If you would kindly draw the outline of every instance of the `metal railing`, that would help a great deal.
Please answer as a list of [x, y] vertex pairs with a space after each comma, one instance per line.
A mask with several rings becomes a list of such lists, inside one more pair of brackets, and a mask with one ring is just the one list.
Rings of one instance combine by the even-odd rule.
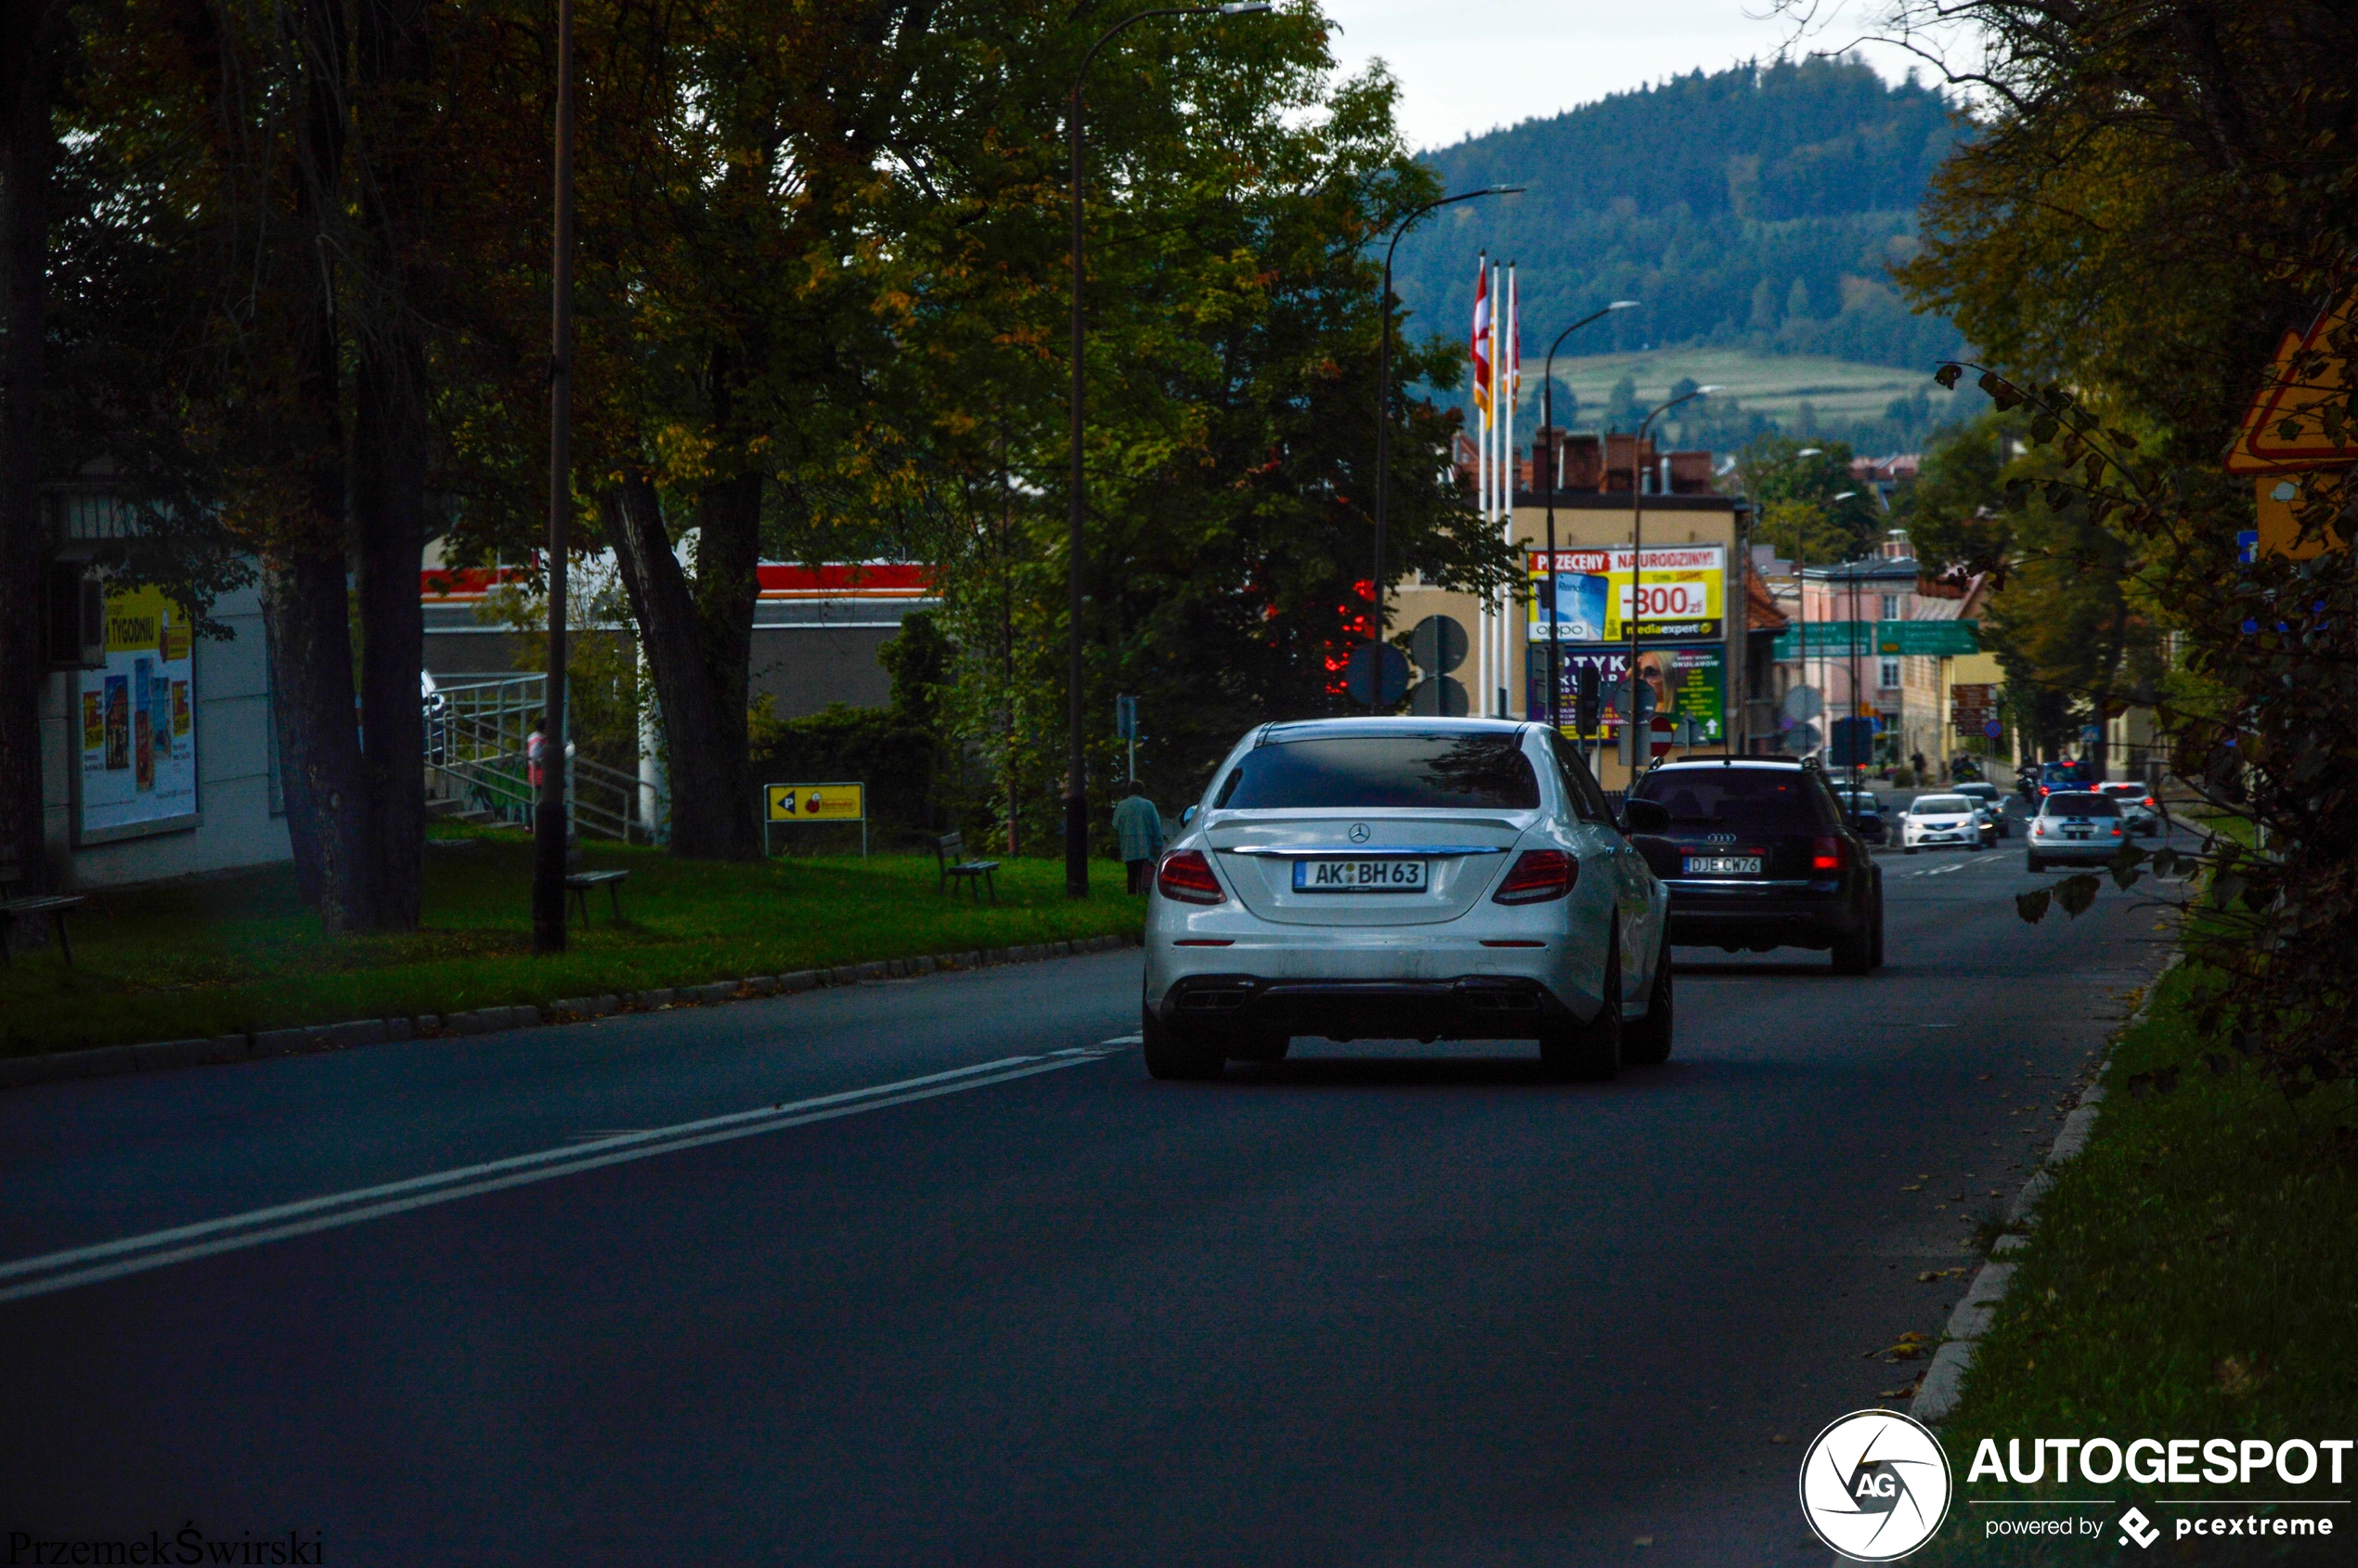
[[[438, 690], [439, 705], [426, 715], [426, 766], [430, 797], [460, 801], [463, 808], [520, 827], [530, 827], [537, 794], [529, 783], [527, 751], [532, 726], [545, 710], [546, 677], [536, 673], [448, 685]], [[660, 843], [667, 831], [668, 792], [645, 784], [640, 777], [577, 756], [567, 758], [567, 811], [576, 832], [629, 842]]]

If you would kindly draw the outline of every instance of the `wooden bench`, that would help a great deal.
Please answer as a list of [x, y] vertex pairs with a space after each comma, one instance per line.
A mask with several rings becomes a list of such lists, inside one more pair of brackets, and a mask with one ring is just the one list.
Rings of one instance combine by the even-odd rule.
[[620, 924], [619, 888], [629, 874], [626, 869], [568, 873], [564, 883], [582, 924], [587, 925], [588, 898], [591, 890], [602, 886], [609, 893], [613, 922]]
[[989, 888], [991, 901], [995, 903], [995, 872], [1000, 863], [994, 861], [970, 861], [965, 859], [966, 850], [962, 833], [952, 833], [938, 839], [937, 849], [940, 891], [948, 892], [961, 880], [972, 889], [975, 901], [979, 904], [984, 888]]

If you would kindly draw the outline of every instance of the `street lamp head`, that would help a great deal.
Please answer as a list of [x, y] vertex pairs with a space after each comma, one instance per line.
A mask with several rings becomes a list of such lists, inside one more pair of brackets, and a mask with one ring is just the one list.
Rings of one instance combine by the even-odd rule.
[[1224, 16], [1254, 15], [1270, 12], [1274, 7], [1269, 0], [1228, 0], [1217, 7], [1218, 14]]
[[1855, 498], [1858, 493], [1854, 490], [1847, 490], [1836, 494], [1831, 498], [1832, 500], [1837, 502]]
[[1799, 449], [1793, 454], [1795, 459], [1806, 458], [1823, 455], [1823, 449], [1819, 447], [1811, 447]]
[[1715, 394], [1725, 389], [1722, 385], [1717, 384], [1698, 386], [1691, 395], [1703, 396]]
[[1620, 300], [1610, 303], [1605, 308], [1609, 312], [1615, 312], [1637, 308], [1640, 306], [1641, 302], [1635, 300]]

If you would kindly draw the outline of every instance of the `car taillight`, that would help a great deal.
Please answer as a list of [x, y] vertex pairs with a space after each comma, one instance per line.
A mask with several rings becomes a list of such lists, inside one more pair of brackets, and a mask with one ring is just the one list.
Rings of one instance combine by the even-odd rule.
[[1563, 851], [1539, 849], [1522, 853], [1494, 895], [1494, 901], [1505, 904], [1520, 904], [1551, 901], [1566, 897], [1577, 881], [1578, 862]]
[[1812, 869], [1821, 871], [1841, 869], [1845, 863], [1845, 849], [1843, 842], [1839, 837], [1827, 836], [1814, 838], [1812, 842]]
[[1157, 886], [1163, 896], [1176, 901], [1205, 904], [1216, 904], [1225, 901], [1225, 894], [1205, 856], [1198, 850], [1176, 851], [1165, 857], [1158, 870]]
[[2145, 808], [2149, 810], [2156, 809], [2157, 802], [2153, 797], [2149, 797], [2144, 799], [2143, 803]]

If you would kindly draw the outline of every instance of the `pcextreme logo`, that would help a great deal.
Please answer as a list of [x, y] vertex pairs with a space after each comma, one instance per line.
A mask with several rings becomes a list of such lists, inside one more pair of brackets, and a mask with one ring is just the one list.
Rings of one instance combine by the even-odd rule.
[[1929, 1430], [1908, 1416], [1882, 1409], [1865, 1409], [1842, 1416], [1820, 1432], [1804, 1455], [1799, 1485], [1801, 1506], [1813, 1532], [1832, 1549], [1857, 1562], [1885, 1562], [1904, 1557], [1929, 1540], [1946, 1518], [1953, 1484], [1946, 1454]]

